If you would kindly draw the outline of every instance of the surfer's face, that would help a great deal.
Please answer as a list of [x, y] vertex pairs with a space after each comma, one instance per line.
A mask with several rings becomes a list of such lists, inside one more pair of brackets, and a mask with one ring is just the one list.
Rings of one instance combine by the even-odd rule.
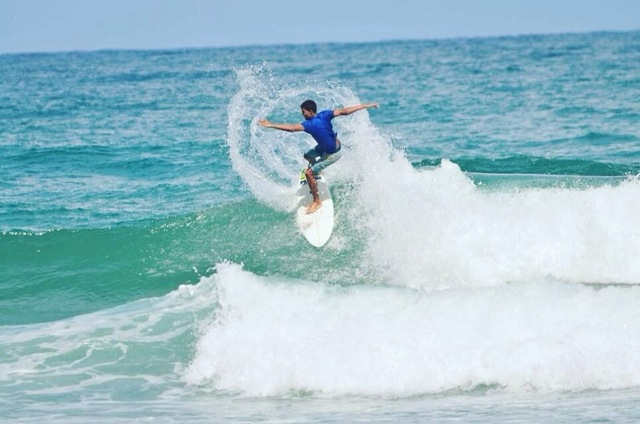
[[301, 108], [302, 113], [303, 117], [307, 120], [312, 118], [314, 116], [314, 112], [311, 111], [303, 108]]

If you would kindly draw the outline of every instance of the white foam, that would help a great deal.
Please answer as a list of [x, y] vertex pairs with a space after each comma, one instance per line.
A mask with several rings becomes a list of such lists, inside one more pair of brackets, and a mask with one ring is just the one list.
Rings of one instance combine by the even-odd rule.
[[308, 391], [319, 395], [338, 396], [349, 394], [404, 396], [489, 385], [508, 391], [541, 391], [624, 388], [640, 385], [640, 321], [637, 314], [640, 289], [633, 287], [609, 287], [598, 290], [592, 287], [548, 281], [471, 290], [456, 289], [433, 292], [404, 288], [360, 286], [342, 288], [301, 281], [259, 277], [242, 270], [240, 266], [225, 264], [214, 277], [218, 290], [220, 306], [217, 317], [200, 338], [195, 356], [186, 377], [191, 384], [212, 385], [219, 390], [251, 396], [275, 396]]

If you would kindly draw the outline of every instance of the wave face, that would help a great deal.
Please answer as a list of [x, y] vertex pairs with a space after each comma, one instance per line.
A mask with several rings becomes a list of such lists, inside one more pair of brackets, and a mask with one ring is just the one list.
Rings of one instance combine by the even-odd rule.
[[[635, 211], [640, 210], [637, 95], [640, 34], [633, 32], [454, 40], [144, 52], [101, 52], [1, 56], [0, 152], [4, 173], [0, 189], [0, 412], [14, 422], [88, 422], [98, 415], [112, 423], [161, 419], [171, 422], [262, 422], [266, 420], [312, 422], [395, 420], [439, 421], [459, 416], [476, 423], [490, 421], [588, 421], [598, 417], [632, 417], [640, 387], [639, 343], [640, 234]], [[302, 154], [312, 144], [308, 135], [261, 128], [256, 121], [301, 122], [299, 103], [313, 97], [322, 109], [378, 100], [382, 107], [333, 120], [345, 148], [344, 158], [327, 170], [337, 215], [333, 236], [321, 250], [308, 245], [297, 231], [292, 213]], [[28, 70], [32, 84], [21, 81]]]

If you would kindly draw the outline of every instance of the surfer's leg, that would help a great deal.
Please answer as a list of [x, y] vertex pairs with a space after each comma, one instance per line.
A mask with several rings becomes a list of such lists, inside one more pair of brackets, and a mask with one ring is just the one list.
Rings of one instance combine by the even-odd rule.
[[307, 208], [307, 213], [311, 213], [320, 208], [322, 204], [319, 196], [316, 178], [320, 172], [337, 161], [341, 158], [341, 152], [339, 151], [332, 154], [324, 154], [313, 164], [305, 171], [305, 175], [314, 200], [312, 202]]
[[322, 203], [320, 199], [318, 191], [317, 182], [312, 168], [308, 168], [305, 172], [306, 179], [310, 189], [313, 199], [313, 200], [307, 207], [306, 213], [311, 213], [315, 211], [321, 207]]

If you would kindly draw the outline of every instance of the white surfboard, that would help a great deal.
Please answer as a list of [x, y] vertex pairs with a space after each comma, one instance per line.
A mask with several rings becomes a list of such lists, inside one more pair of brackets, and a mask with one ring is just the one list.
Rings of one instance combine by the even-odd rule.
[[317, 178], [318, 189], [318, 193], [322, 202], [322, 206], [314, 212], [309, 214], [306, 213], [306, 208], [312, 201], [312, 196], [304, 175], [304, 170], [300, 179], [299, 188], [297, 192], [296, 221], [301, 232], [310, 244], [316, 247], [322, 247], [330, 239], [334, 224], [334, 214], [333, 201], [330, 192], [328, 183], [325, 177], [321, 176]]

